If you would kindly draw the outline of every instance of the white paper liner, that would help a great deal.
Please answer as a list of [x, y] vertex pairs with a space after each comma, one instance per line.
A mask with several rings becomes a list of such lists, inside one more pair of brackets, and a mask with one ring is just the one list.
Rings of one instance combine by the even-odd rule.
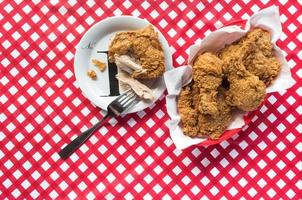
[[[167, 112], [170, 117], [170, 121], [168, 122], [168, 126], [171, 138], [175, 145], [179, 149], [184, 149], [190, 146], [198, 144], [208, 139], [196, 138], [192, 138], [184, 135], [180, 124], [180, 117], [177, 110], [177, 96], [180, 94], [181, 88], [190, 82], [192, 78], [192, 67], [191, 65], [196, 56], [205, 51], [215, 52], [224, 47], [225, 45], [230, 44], [244, 36], [251, 28], [259, 27], [270, 32], [272, 36], [272, 41], [274, 49], [275, 55], [282, 64], [280, 72], [274, 81], [266, 90], [267, 93], [276, 92], [283, 92], [294, 84], [294, 81], [291, 75], [290, 69], [287, 64], [285, 57], [280, 49], [276, 46], [275, 42], [281, 37], [282, 29], [279, 14], [279, 10], [277, 6], [272, 6], [258, 12], [251, 16], [251, 17], [247, 22], [244, 30], [237, 26], [226, 26], [211, 33], [202, 40], [199, 44], [195, 44], [190, 47], [189, 52], [188, 65], [175, 68], [165, 73], [164, 76], [165, 81], [168, 92], [166, 99]], [[240, 128], [246, 124], [242, 117], [247, 113], [243, 112], [237, 112], [234, 117], [234, 121], [228, 126], [227, 130], [238, 128]]]

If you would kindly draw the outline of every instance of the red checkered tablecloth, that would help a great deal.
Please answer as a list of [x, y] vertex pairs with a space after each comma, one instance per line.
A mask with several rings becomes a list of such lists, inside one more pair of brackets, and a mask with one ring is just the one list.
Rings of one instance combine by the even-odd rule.
[[[86, 1], [43, 1], [2, 0], [0, 4], [0, 67], [1, 90], [0, 163], [0, 199], [123, 199], [270, 199], [302, 199], [302, 177], [302, 105], [302, 63], [301, 2], [282, 0], [273, 2], [268, 0], [254, 1], [245, 0], [241, 1], [221, 0], [184, 2], [167, 0], [161, 2], [148, 0], [139, 2], [133, 1]], [[246, 19], [255, 12], [273, 4], [279, 6], [283, 32], [278, 44], [284, 51], [296, 83], [291, 89], [282, 94], [274, 93], [268, 96], [263, 106], [253, 114], [251, 123], [235, 136], [220, 144], [208, 147], [192, 147], [182, 151], [176, 149], [170, 138], [166, 124], [169, 118], [166, 112], [164, 96], [152, 107], [140, 112], [117, 118], [113, 118], [91, 137], [78, 151], [65, 161], [59, 158], [57, 152], [72, 139], [102, 118], [105, 113], [93, 105], [83, 96], [75, 79], [73, 67], [75, 47], [83, 35], [94, 23], [113, 15], [132, 15], [147, 19], [163, 33], [171, 45], [174, 66], [185, 64], [187, 57], [186, 51], [191, 44], [202, 39], [206, 34], [234, 20]]]

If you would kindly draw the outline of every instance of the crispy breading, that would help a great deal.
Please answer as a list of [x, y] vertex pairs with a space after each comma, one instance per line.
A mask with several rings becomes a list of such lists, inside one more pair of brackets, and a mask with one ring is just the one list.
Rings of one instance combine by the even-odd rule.
[[195, 83], [199, 89], [199, 99], [200, 99], [198, 108], [201, 113], [205, 114], [216, 115], [218, 114], [217, 101], [216, 99], [217, 95], [217, 88], [221, 85], [222, 79], [222, 61], [215, 55], [211, 53], [204, 53], [196, 58], [193, 64], [193, 78]]
[[184, 133], [191, 136], [195, 136], [199, 133], [198, 120], [198, 112], [195, 108], [193, 104], [193, 99], [192, 90], [191, 88], [192, 84], [189, 85], [184, 87], [183, 87], [179, 95], [178, 105], [178, 109], [181, 119]]
[[252, 111], [256, 109], [261, 104], [264, 99], [266, 94], [265, 91], [266, 88], [265, 85], [258, 77], [247, 71], [241, 60], [236, 58], [228, 59], [228, 60], [224, 62], [223, 69], [225, 76], [228, 81], [229, 85], [229, 89], [226, 93], [226, 100], [228, 104], [244, 111]]
[[89, 70], [88, 69], [87, 74], [92, 80], [96, 80], [97, 79], [97, 75], [95, 71], [93, 70]]
[[106, 68], [106, 64], [103, 62], [97, 59], [93, 59], [91, 60], [92, 64], [93, 64], [102, 72], [104, 72]]
[[159, 41], [158, 34], [151, 25], [150, 25], [142, 29], [134, 31], [121, 32], [116, 34], [109, 47], [109, 62], [115, 62], [115, 56], [127, 55], [132, 57], [137, 60], [144, 70], [138, 72], [134, 72], [130, 75], [134, 78], [145, 79], [150, 79], [159, 77], [163, 74], [165, 70], [164, 61], [164, 55], [163, 50]]
[[230, 87], [228, 91], [226, 93], [226, 101], [228, 104], [244, 111], [252, 111], [258, 108], [259, 106], [264, 100], [266, 94], [265, 91], [266, 88], [264, 82], [260, 81], [258, 77], [251, 74], [251, 75], [245, 77], [240, 79], [235, 79], [230, 82]]
[[[223, 70], [229, 82], [230, 88], [227, 93], [227, 103], [244, 111], [254, 111], [262, 103], [266, 95], [265, 90], [266, 89], [265, 84], [269, 85], [279, 72], [280, 68], [280, 64], [276, 60], [273, 56], [272, 49], [273, 51], [269, 33], [259, 29], [254, 29], [244, 37], [238, 41], [224, 48], [218, 52], [218, 56], [224, 61]], [[269, 61], [275, 61], [277, 62], [267, 62]]]
[[217, 103], [218, 115], [214, 116], [207, 114], [202, 114], [198, 108], [199, 102], [195, 102], [199, 100], [199, 92], [194, 89], [197, 84], [194, 82], [189, 85], [184, 87], [181, 92], [179, 96], [178, 103], [178, 111], [181, 117], [182, 126], [183, 128], [183, 132], [187, 135], [193, 137], [209, 137], [213, 139], [217, 139], [230, 123], [232, 118], [231, 111], [232, 113], [231, 107], [226, 103], [223, 88], [218, 89], [219, 91], [217, 98]]
[[224, 89], [220, 87], [218, 90], [217, 100], [218, 104], [218, 114], [214, 116], [213, 115], [203, 114], [199, 115], [199, 119], [198, 123], [199, 125], [199, 135], [197, 136], [202, 137], [203, 135], [207, 135], [212, 139], [218, 139], [230, 123], [232, 119], [232, 109], [227, 103], [225, 97], [225, 93]]
[[262, 53], [260, 51], [256, 51], [254, 54], [250, 54], [244, 61], [244, 65], [245, 65], [247, 70], [253, 74], [259, 77], [260, 80], [264, 82], [267, 86], [271, 84], [271, 83], [275, 78], [278, 74], [280, 70], [280, 62], [274, 57], [267, 57]]
[[244, 66], [246, 70], [255, 75], [268, 86], [275, 79], [278, 74], [280, 70], [281, 64], [276, 58], [273, 54], [273, 47], [271, 42], [271, 38], [270, 33], [264, 30], [257, 28], [249, 32], [246, 36], [242, 38], [238, 41], [233, 44], [227, 46], [218, 52], [218, 56], [225, 62], [227, 62], [232, 59], [236, 58], [237, 61], [240, 60]]

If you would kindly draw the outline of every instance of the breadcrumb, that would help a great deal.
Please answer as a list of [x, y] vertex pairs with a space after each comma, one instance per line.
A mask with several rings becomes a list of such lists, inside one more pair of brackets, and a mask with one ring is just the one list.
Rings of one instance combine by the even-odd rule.
[[91, 60], [94, 65], [102, 72], [104, 71], [106, 67], [105, 63], [101, 61], [96, 59], [93, 59]]
[[97, 75], [95, 71], [93, 70], [89, 70], [88, 69], [87, 74], [92, 80], [96, 80], [97, 79]]

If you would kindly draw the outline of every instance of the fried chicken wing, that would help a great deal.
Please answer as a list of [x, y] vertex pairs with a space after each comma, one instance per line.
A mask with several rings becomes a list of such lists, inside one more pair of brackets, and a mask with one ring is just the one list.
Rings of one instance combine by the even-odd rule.
[[119, 58], [124, 55], [130, 56], [137, 64], [137, 65], [141, 66], [143, 70], [134, 70], [131, 74], [132, 78], [149, 79], [156, 78], [160, 76], [164, 73], [165, 69], [164, 62], [164, 54], [161, 45], [159, 41], [158, 34], [151, 25], [142, 29], [134, 31], [121, 32], [116, 34], [109, 47], [109, 62], [115, 62], [117, 57]]

